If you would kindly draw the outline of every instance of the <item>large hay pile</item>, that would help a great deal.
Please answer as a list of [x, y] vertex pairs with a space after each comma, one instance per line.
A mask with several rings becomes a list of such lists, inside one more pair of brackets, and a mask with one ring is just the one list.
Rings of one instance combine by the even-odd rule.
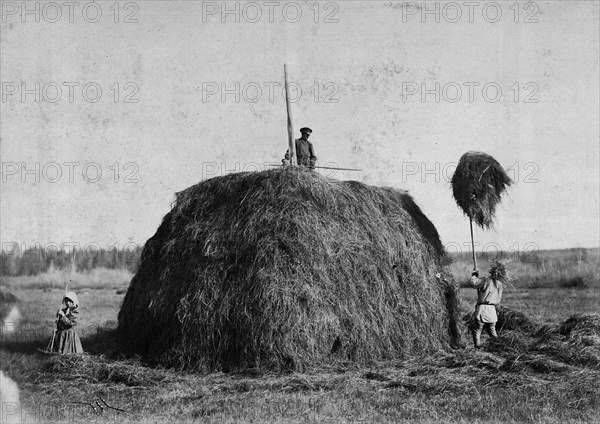
[[131, 282], [119, 315], [119, 331], [122, 341], [133, 351], [158, 364], [205, 370], [229, 370], [243, 368], [301, 369], [336, 361], [367, 362], [399, 358], [447, 347], [456, 342], [459, 334], [456, 324], [457, 304], [454, 284], [436, 276], [443, 268], [443, 249], [436, 229], [406, 192], [389, 188], [372, 187], [353, 181], [342, 182], [326, 178], [303, 168], [288, 167], [264, 172], [234, 174], [205, 181], [178, 193], [172, 211], [165, 216], [160, 227], [144, 248], [139, 269]]

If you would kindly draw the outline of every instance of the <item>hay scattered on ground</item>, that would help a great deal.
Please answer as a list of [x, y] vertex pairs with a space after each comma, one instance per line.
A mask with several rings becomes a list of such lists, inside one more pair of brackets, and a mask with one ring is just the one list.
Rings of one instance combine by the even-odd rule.
[[546, 325], [539, 329], [535, 336], [538, 338], [535, 348], [546, 355], [551, 356], [565, 363], [569, 364], [580, 365], [600, 369], [600, 315], [596, 314], [590, 314], [588, 315], [577, 315], [573, 316], [559, 325]]
[[[536, 330], [540, 328], [540, 325], [528, 318], [525, 314], [502, 305], [496, 305], [496, 309], [498, 320], [496, 327], [498, 331], [509, 330], [518, 330], [522, 332], [529, 333], [535, 332]], [[475, 322], [474, 315], [474, 311], [470, 311], [463, 315], [463, 321], [467, 324], [468, 328], [473, 328]]]
[[121, 384], [131, 387], [150, 387], [173, 380], [173, 375], [162, 370], [140, 366], [139, 361], [116, 361], [100, 356], [83, 355], [55, 355], [50, 358], [44, 370], [44, 377], [41, 382], [52, 384], [53, 375], [59, 374], [63, 376], [62, 380], [75, 384], [101, 383], [106, 384]]
[[490, 228], [492, 225], [496, 207], [500, 200], [501, 194], [513, 183], [500, 164], [492, 157], [484, 153], [471, 151], [464, 154], [460, 159], [451, 181], [454, 197], [457, 203], [466, 215], [482, 228]]
[[[500, 305], [496, 307], [498, 316], [497, 330], [500, 336], [498, 339], [489, 339], [485, 347], [487, 351], [502, 355], [507, 359], [503, 370], [520, 370], [526, 367], [534, 368], [538, 372], [544, 372], [567, 371], [569, 366], [581, 366], [600, 370], [600, 314], [576, 315], [559, 324], [543, 325], [532, 320], [522, 313]], [[471, 311], [463, 316], [463, 321], [470, 331], [474, 323], [473, 315]]]
[[[160, 421], [168, 421], [172, 415], [191, 421], [207, 416], [213, 417], [212, 422], [224, 422], [242, 416], [248, 421], [269, 421], [272, 411], [261, 412], [258, 420], [256, 411], [266, 403], [274, 405], [289, 404], [300, 399], [322, 402], [335, 409], [320, 411], [316, 421], [340, 421], [350, 413], [355, 419], [349, 421], [364, 422], [373, 413], [373, 421], [399, 422], [401, 417], [407, 417], [406, 422], [416, 419], [434, 421], [449, 408], [453, 411], [444, 420], [461, 422], [467, 412], [472, 419], [509, 422], [517, 417], [529, 417], [532, 410], [540, 411], [542, 417], [550, 415], [560, 422], [596, 422], [599, 400], [600, 369], [585, 362], [577, 363], [569, 360], [567, 350], [561, 359], [540, 348], [537, 342], [551, 340], [560, 342], [598, 334], [600, 315], [574, 316], [560, 324], [544, 327], [546, 331], [532, 333], [518, 328], [502, 331], [498, 339], [487, 339], [481, 350], [467, 348], [444, 351], [403, 360], [399, 359], [374, 363], [367, 366], [351, 363], [328, 366], [301, 373], [275, 373], [271, 371], [253, 369], [246, 372], [198, 374], [147, 366], [137, 359], [109, 359], [103, 355], [46, 356], [38, 353], [42, 366], [31, 367], [27, 376], [21, 374], [19, 383], [26, 392], [44, 387], [43, 396], [46, 404], [57, 410], [76, 412], [78, 418], [90, 421], [95, 417], [89, 405], [65, 405], [64, 390], [69, 386], [69, 400], [75, 402], [89, 402], [101, 396], [112, 405], [142, 416], [161, 416]], [[277, 422], [306, 414], [307, 405], [293, 407], [286, 417], [272, 420]], [[486, 416], [479, 407], [482, 402], [494, 410]], [[110, 416], [119, 421], [127, 417], [112, 411]], [[414, 414], [425, 404], [431, 407], [418, 415]], [[534, 410], [522, 404], [532, 402]]]
[[490, 388], [529, 390], [552, 390], [573, 397], [572, 401], [582, 405], [592, 405], [596, 403], [592, 395], [597, 392], [597, 382], [600, 377], [600, 337], [600, 315], [596, 314], [574, 316], [560, 324], [547, 326], [534, 322], [518, 311], [503, 308], [498, 312], [506, 324], [497, 339], [487, 339], [481, 351], [470, 347], [405, 361], [400, 364], [381, 365], [363, 374], [363, 378], [376, 382], [389, 388], [399, 388], [411, 393], [424, 393], [434, 395], [448, 391], [457, 395], [475, 393]]
[[322, 177], [304, 168], [288, 167], [271, 171], [235, 174], [205, 181], [179, 193], [172, 210], [164, 219], [157, 232], [145, 245], [139, 270], [132, 280], [119, 315], [119, 329], [123, 342], [133, 351], [158, 364], [205, 370], [225, 370], [245, 368], [300, 369], [345, 361], [367, 363], [435, 351], [458, 342], [456, 290], [452, 281], [437, 279], [435, 275], [443, 270], [443, 247], [435, 228], [405, 191], [371, 186], [352, 181], [344, 182]]
[[519, 330], [530, 333], [539, 328], [539, 325], [530, 319], [524, 314], [518, 311], [509, 308], [499, 304], [496, 308], [498, 317], [497, 329], [500, 331], [507, 330]]

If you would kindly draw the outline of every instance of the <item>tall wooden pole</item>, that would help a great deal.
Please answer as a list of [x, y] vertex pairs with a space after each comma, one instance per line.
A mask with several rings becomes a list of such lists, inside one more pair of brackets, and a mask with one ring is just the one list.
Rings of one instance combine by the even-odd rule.
[[288, 65], [284, 64], [284, 72], [285, 94], [286, 101], [287, 119], [288, 141], [289, 145], [288, 149], [289, 153], [289, 161], [290, 165], [294, 164], [295, 155], [294, 142], [294, 136], [292, 122], [292, 115], [290, 103], [289, 98], [289, 90], [287, 74], [287, 66]]

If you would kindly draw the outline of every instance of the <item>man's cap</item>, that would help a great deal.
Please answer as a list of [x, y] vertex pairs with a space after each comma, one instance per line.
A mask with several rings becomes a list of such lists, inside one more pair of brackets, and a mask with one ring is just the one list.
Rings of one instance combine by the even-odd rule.
[[306, 133], [311, 134], [313, 132], [312, 129], [311, 129], [307, 127], [304, 127], [300, 129], [301, 134], [302, 133]]

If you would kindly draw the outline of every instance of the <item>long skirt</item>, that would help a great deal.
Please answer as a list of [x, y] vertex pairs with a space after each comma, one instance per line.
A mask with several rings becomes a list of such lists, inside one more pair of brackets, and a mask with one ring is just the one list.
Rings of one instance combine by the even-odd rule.
[[62, 354], [79, 353], [83, 353], [82, 345], [79, 337], [75, 329], [71, 328], [70, 329], [57, 331], [55, 336], [54, 345], [52, 351]]

